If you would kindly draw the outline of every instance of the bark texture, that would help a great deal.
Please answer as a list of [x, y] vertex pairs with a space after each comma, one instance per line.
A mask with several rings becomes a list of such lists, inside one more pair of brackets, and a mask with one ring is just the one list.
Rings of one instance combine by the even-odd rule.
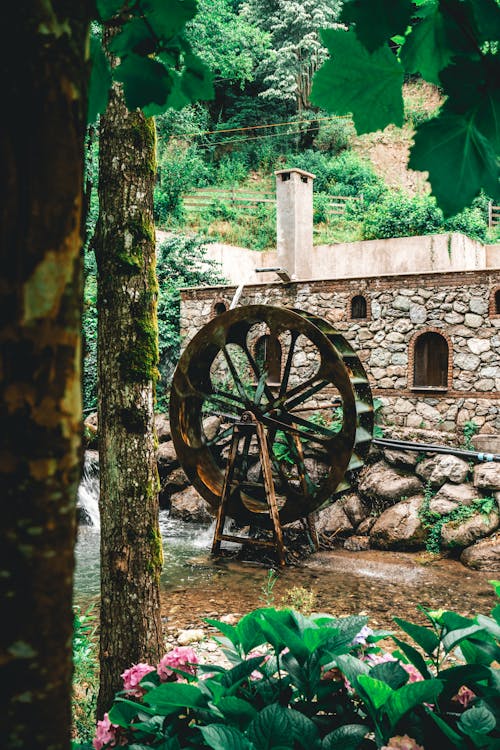
[[153, 218], [153, 191], [155, 175], [155, 124], [138, 112], [128, 113], [119, 89], [114, 88], [106, 114], [101, 120], [99, 193], [100, 209], [96, 247], [98, 270], [98, 352], [99, 398], [98, 413], [100, 462], [101, 568], [100, 690], [98, 701], [98, 717], [108, 710], [115, 692], [124, 686], [120, 674], [134, 663], [148, 661], [156, 664], [163, 647], [159, 601], [159, 580], [162, 564], [162, 547], [158, 521], [158, 478], [156, 460], [157, 445], [154, 428], [154, 399], [158, 360], [156, 307], [155, 238]]
[[72, 655], [72, 588], [76, 526], [76, 497], [81, 468], [81, 392], [80, 379], [82, 182], [88, 67], [85, 57], [91, 5], [80, 1], [32, 2], [10, 4], [2, 58], [2, 77], [6, 106], [0, 125], [0, 474], [2, 513], [0, 528], [0, 595], [2, 618], [0, 650], [0, 734], [2, 746], [30, 750], [62, 750], [70, 747]]

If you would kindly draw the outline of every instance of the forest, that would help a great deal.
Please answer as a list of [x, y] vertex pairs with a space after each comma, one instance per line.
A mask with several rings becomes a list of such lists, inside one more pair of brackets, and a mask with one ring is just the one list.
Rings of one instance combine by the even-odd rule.
[[[92, 747], [169, 748], [422, 748], [426, 747], [491, 748], [499, 746], [499, 610], [472, 620], [450, 612], [429, 612], [430, 629], [400, 620], [399, 627], [419, 648], [397, 638], [398, 658], [376, 659], [384, 632], [370, 631], [363, 617], [338, 618], [267, 607], [250, 614], [235, 626], [216, 623], [226, 640], [232, 668], [211, 669], [207, 680], [197, 679], [193, 657], [165, 658], [160, 606], [161, 538], [158, 520], [155, 413], [167, 409], [169, 381], [179, 353], [179, 287], [222, 281], [218, 267], [204, 264], [203, 244], [213, 238], [264, 250], [274, 242], [274, 215], [259, 209], [241, 216], [227, 199], [217, 197], [201, 212], [189, 212], [187, 196], [202, 188], [268, 190], [273, 170], [292, 165], [316, 174], [314, 215], [318, 242], [459, 231], [488, 243], [499, 238], [487, 225], [487, 204], [499, 202], [498, 141], [500, 8], [497, 0], [317, 0], [169, 0], [117, 0], [32, 2], [10, 9], [3, 65], [9, 112], [0, 129], [3, 168], [0, 299], [2, 317], [0, 465], [5, 484], [0, 565], [4, 623], [0, 662], [4, 700], [0, 731], [8, 749], [90, 747], [91, 737], [74, 737], [72, 683], [81, 631], [73, 606], [74, 547], [77, 533], [75, 503], [83, 466], [83, 415], [98, 409], [101, 537], [101, 595], [99, 611], [99, 691], [92, 723], [98, 722]], [[395, 188], [362, 154], [363, 136], [387, 129], [387, 138], [400, 142], [395, 128], [406, 130], [410, 170], [427, 173], [428, 187], [420, 192]], [[340, 219], [328, 215], [329, 196], [359, 198]], [[459, 642], [465, 663], [449, 668], [445, 660]], [[168, 238], [156, 249], [155, 230], [165, 230]]]

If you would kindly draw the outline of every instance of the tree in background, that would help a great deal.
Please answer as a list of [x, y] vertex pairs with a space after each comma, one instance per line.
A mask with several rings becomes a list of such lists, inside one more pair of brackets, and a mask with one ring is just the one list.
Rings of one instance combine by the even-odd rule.
[[241, 13], [244, 18], [263, 31], [269, 31], [271, 42], [271, 47], [263, 58], [257, 72], [266, 87], [260, 95], [265, 98], [289, 102], [296, 114], [311, 108], [310, 95], [313, 76], [328, 55], [319, 36], [319, 29], [331, 26], [337, 21], [342, 4], [340, 0], [248, 0], [242, 5]]

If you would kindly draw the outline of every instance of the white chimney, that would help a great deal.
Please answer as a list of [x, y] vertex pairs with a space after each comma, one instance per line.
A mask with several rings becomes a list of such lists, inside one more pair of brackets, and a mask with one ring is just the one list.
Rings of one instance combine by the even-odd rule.
[[277, 228], [277, 255], [278, 265], [287, 271], [293, 280], [306, 280], [312, 278], [313, 222], [313, 182], [315, 175], [299, 169], [286, 169], [276, 171]]

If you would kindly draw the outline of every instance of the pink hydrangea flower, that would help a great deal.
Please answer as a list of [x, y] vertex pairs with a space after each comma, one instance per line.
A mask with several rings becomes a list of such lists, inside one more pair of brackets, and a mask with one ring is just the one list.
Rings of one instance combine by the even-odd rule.
[[144, 663], [139, 663], [133, 665], [122, 673], [121, 676], [124, 682], [124, 689], [128, 691], [131, 696], [140, 697], [144, 694], [144, 691], [139, 684], [142, 678], [147, 674], [155, 670], [154, 666]]
[[418, 670], [414, 665], [401, 662], [401, 665], [409, 675], [408, 683], [412, 683], [423, 680], [422, 676]]
[[113, 748], [117, 743], [117, 730], [119, 729], [118, 725], [112, 724], [109, 719], [108, 713], [105, 713], [103, 719], [97, 722], [95, 739], [93, 741], [93, 746], [95, 750], [102, 750], [102, 748], [108, 745]]
[[457, 694], [453, 698], [453, 700], [459, 702], [465, 709], [469, 704], [476, 696], [476, 694], [466, 686], [462, 685], [459, 689]]
[[[247, 653], [246, 658], [247, 660], [253, 658], [259, 657], [263, 657], [263, 662], [261, 663], [266, 663], [272, 657], [265, 652], [267, 651], [256, 648]], [[257, 669], [252, 671], [250, 675], [250, 680], [257, 680], [262, 678], [263, 674]]]
[[162, 681], [167, 681], [171, 679], [179, 681], [184, 680], [178, 673], [174, 672], [172, 668], [181, 670], [192, 675], [196, 675], [196, 666], [199, 662], [197, 655], [192, 648], [180, 646], [174, 648], [162, 657], [157, 667], [157, 671]]
[[388, 745], [383, 746], [380, 750], [425, 750], [422, 746], [418, 745], [416, 741], [412, 738], [407, 735], [401, 736], [395, 736], [389, 739]]

